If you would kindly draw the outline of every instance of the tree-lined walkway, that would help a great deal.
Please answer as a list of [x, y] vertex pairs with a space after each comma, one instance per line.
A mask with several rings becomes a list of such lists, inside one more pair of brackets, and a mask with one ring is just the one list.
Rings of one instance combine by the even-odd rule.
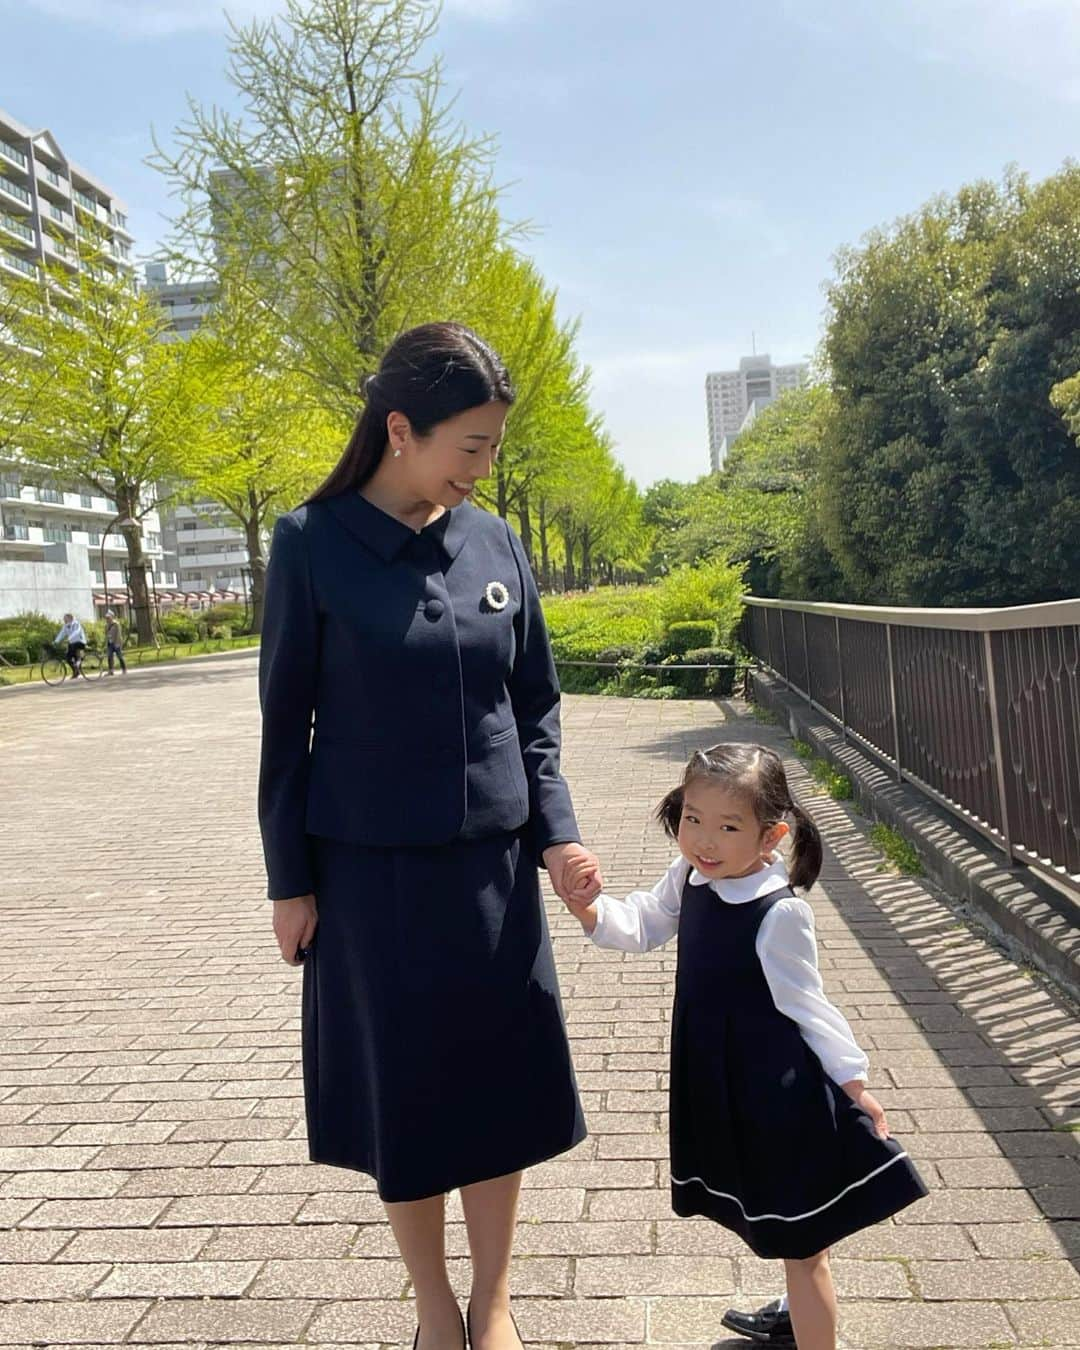
[[[270, 936], [252, 804], [258, 729], [253, 658], [142, 672], [90, 686], [0, 697], [0, 771], [3, 949], [0, 968], [0, 1344], [372, 1345], [409, 1342], [414, 1327], [407, 1283], [368, 1179], [306, 1163], [298, 1058], [298, 974], [279, 963]], [[885, 873], [848, 808], [816, 796], [797, 760], [791, 778], [826, 832], [829, 857], [814, 899], [826, 983], [872, 1057], [872, 1084], [933, 1190], [931, 1198], [835, 1250], [846, 1347], [1080, 1347], [1080, 1282], [1067, 1257], [1080, 1248], [1080, 1185], [1074, 1122], [1080, 1120], [1080, 1035], [1071, 1009], [966, 928], [928, 886]], [[529, 1342], [619, 1345], [749, 1345], [720, 1338], [719, 1315], [731, 1302], [750, 1305], [779, 1289], [780, 1267], [751, 1258], [722, 1230], [669, 1213], [664, 1088], [674, 950], [637, 958], [593, 950], [552, 900], [556, 952], [591, 1135], [575, 1152], [529, 1173], [515, 1270], [519, 1321]], [[659, 875], [673, 851], [648, 816], [693, 746], [729, 737], [789, 744], [739, 704], [566, 699], [566, 762], [587, 840], [599, 850], [614, 893]], [[467, 1283], [461, 1212], [453, 1202], [449, 1242], [459, 1284]]]

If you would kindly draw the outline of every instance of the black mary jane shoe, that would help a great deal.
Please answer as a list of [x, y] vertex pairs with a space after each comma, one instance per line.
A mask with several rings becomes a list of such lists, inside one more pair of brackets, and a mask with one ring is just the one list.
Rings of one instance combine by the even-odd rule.
[[[471, 1302], [467, 1307], [466, 1312], [465, 1323], [466, 1343], [465, 1341], [466, 1350], [472, 1350], [473, 1342], [471, 1327]], [[524, 1342], [517, 1323], [512, 1311], [510, 1311], [509, 1316], [519, 1341], [524, 1348]]]
[[[466, 1328], [465, 1320], [461, 1316], [459, 1308], [459, 1318], [461, 1321], [463, 1344], [463, 1350], [468, 1350], [469, 1344], [469, 1337]], [[418, 1345], [420, 1328], [417, 1326], [414, 1336], [412, 1350], [418, 1350]]]
[[780, 1301], [776, 1300], [754, 1312], [746, 1313], [731, 1309], [727, 1310], [721, 1319], [721, 1323], [724, 1327], [763, 1345], [795, 1349], [796, 1343], [789, 1311], [780, 1309]]

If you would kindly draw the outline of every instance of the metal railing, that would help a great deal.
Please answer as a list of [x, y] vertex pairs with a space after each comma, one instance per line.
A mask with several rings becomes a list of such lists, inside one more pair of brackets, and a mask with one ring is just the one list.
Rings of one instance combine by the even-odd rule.
[[889, 766], [900, 780], [908, 781], [993, 841], [1008, 857], [1043, 869], [1080, 892], [1080, 599], [1003, 609], [915, 609], [783, 601], [747, 596], [743, 638], [754, 657], [850, 737]]

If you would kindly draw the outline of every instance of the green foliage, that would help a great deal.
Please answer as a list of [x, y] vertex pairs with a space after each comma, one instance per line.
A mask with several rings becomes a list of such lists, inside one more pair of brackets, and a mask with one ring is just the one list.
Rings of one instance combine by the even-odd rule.
[[809, 760], [814, 758], [815, 754], [814, 748], [810, 744], [795, 738], [792, 743], [792, 751], [801, 759], [805, 759]]
[[664, 637], [663, 646], [667, 655], [683, 656], [692, 648], [711, 648], [716, 643], [717, 629], [715, 622], [708, 620], [685, 620], [670, 624]]
[[30, 663], [30, 656], [26, 649], [12, 646], [0, 646], [0, 656], [9, 663], [16, 666]]
[[14, 664], [19, 664], [9, 652], [22, 653], [30, 663], [39, 662], [61, 626], [62, 619], [52, 619], [39, 612], [26, 611], [0, 620], [0, 648]]
[[637, 651], [659, 631], [658, 587], [606, 587], [584, 594], [544, 597], [543, 608], [556, 660], [599, 660], [601, 653], [617, 647]]
[[822, 521], [826, 543], [841, 569], [847, 599], [919, 605], [1016, 604], [1074, 595], [1080, 568], [1080, 455], [1070, 433], [1080, 353], [1080, 166], [1073, 164], [1036, 187], [1017, 174], [998, 185], [981, 181], [939, 199], [839, 256], [837, 275], [828, 290], [830, 310], [825, 348], [835, 395], [821, 466]]
[[853, 786], [850, 779], [838, 770], [829, 762], [816, 757], [809, 766], [812, 776], [819, 785], [823, 787], [830, 797], [837, 800], [852, 800], [854, 795]]
[[882, 823], [877, 823], [871, 829], [870, 836], [873, 843], [891, 864], [902, 874], [915, 876], [922, 875], [924, 870], [917, 850], [900, 832]]
[[674, 659], [687, 666], [717, 667], [713, 669], [688, 669], [672, 672], [671, 678], [687, 696], [729, 697], [733, 691], [735, 675], [735, 654], [724, 648], [709, 646], [689, 649]]
[[725, 644], [731, 641], [741, 619], [743, 610], [742, 600], [743, 584], [742, 568], [714, 558], [696, 567], [680, 566], [663, 578], [657, 589], [658, 596], [657, 617], [662, 634], [673, 624], [686, 621], [700, 621], [706, 616], [712, 616], [716, 625], [719, 643]]
[[214, 605], [207, 609], [196, 614], [195, 620], [200, 629], [212, 634], [214, 628], [226, 626], [239, 633], [243, 627], [245, 616], [244, 606], [237, 602], [226, 601]]
[[198, 626], [195, 619], [187, 610], [174, 609], [162, 615], [160, 625], [162, 635], [168, 640], [175, 643], [192, 643], [198, 638]]

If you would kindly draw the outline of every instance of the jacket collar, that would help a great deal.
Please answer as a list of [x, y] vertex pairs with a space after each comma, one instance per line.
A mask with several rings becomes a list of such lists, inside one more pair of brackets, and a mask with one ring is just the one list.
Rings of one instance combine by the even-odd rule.
[[460, 551], [477, 519], [478, 509], [467, 502], [448, 510], [434, 522], [417, 531], [370, 503], [357, 491], [351, 490], [325, 500], [325, 505], [344, 526], [367, 547], [388, 562], [395, 561], [413, 541], [421, 537], [433, 539], [447, 559], [453, 560]]

